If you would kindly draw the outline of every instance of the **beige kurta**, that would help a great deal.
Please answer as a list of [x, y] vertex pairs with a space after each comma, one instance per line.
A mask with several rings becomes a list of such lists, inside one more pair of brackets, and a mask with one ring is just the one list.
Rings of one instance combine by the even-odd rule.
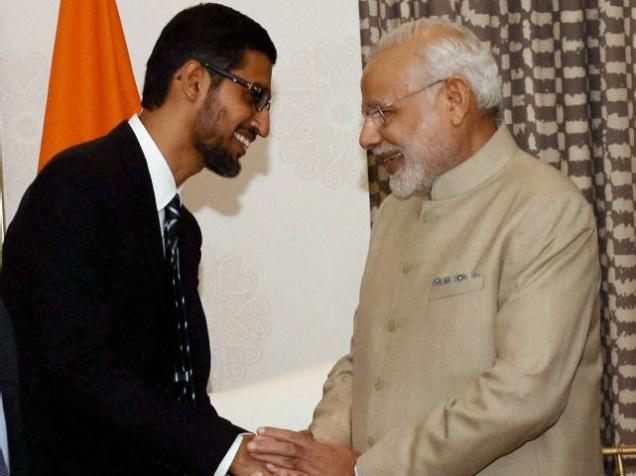
[[351, 446], [360, 453], [358, 468], [361, 476], [458, 476], [462, 475], [567, 476], [602, 475], [602, 464], [599, 434], [601, 365], [598, 297], [600, 273], [594, 217], [591, 208], [571, 182], [555, 170], [519, 150], [506, 128], [501, 128], [477, 154], [436, 180], [430, 198], [386, 199], [375, 223], [355, 318], [351, 354], [338, 361], [325, 384], [323, 399], [316, 409], [311, 429], [318, 438]]

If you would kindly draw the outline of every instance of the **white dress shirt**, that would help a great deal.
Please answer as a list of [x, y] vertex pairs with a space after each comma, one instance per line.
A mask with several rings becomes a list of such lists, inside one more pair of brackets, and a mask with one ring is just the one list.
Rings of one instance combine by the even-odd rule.
[[[143, 124], [136, 113], [130, 118], [128, 122], [134, 133], [140, 145], [148, 167], [157, 206], [158, 220], [158, 224], [163, 238], [163, 225], [165, 217], [165, 208], [172, 199], [176, 193], [180, 193], [183, 186], [177, 187], [174, 177], [163, 155]], [[238, 451], [243, 438], [243, 434], [237, 436], [237, 437], [214, 473], [213, 476], [225, 476]]]

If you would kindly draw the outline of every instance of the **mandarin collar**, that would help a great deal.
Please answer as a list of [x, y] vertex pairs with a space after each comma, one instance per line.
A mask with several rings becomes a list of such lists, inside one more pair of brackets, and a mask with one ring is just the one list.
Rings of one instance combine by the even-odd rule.
[[463, 194], [484, 182], [497, 173], [512, 157], [517, 148], [513, 137], [505, 126], [501, 126], [483, 147], [479, 151], [457, 166], [439, 176], [434, 182], [430, 194], [431, 200], [445, 200]]

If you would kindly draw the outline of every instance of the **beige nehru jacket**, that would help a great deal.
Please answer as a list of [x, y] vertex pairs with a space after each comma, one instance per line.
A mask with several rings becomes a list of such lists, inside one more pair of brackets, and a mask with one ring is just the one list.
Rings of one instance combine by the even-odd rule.
[[375, 222], [355, 318], [351, 352], [337, 363], [328, 378], [310, 430], [319, 438], [346, 445], [361, 453], [357, 466], [361, 476], [459, 476], [463, 475], [568, 476], [602, 475], [602, 465], [599, 433], [601, 365], [598, 298], [600, 274], [594, 213], [574, 185], [557, 171], [521, 151], [503, 126], [475, 156], [436, 179], [429, 198], [399, 199], [387, 197]]

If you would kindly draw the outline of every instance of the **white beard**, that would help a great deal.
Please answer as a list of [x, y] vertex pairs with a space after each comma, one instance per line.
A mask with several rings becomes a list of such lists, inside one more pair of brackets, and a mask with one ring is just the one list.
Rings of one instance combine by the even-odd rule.
[[417, 147], [408, 147], [403, 150], [404, 163], [389, 179], [389, 185], [393, 193], [400, 198], [407, 198], [413, 195], [427, 194], [430, 190], [435, 179], [448, 170], [459, 164], [459, 146], [452, 139], [441, 131], [431, 127], [426, 135], [419, 135]]
[[429, 187], [425, 186], [430, 182], [427, 171], [424, 165], [421, 161], [415, 161], [408, 159], [405, 155], [404, 164], [396, 172], [389, 177], [389, 186], [394, 195], [400, 198], [407, 198], [417, 193], [424, 193]]
[[393, 193], [400, 198], [407, 198], [413, 195], [421, 195], [429, 192], [435, 179], [442, 173], [450, 168], [452, 161], [453, 163], [456, 148], [451, 143], [446, 143], [442, 140], [433, 143], [428, 140], [420, 139], [420, 150], [426, 150], [426, 157], [416, 156], [416, 153], [409, 150], [404, 151], [404, 163], [394, 174], [390, 176], [389, 185]]

